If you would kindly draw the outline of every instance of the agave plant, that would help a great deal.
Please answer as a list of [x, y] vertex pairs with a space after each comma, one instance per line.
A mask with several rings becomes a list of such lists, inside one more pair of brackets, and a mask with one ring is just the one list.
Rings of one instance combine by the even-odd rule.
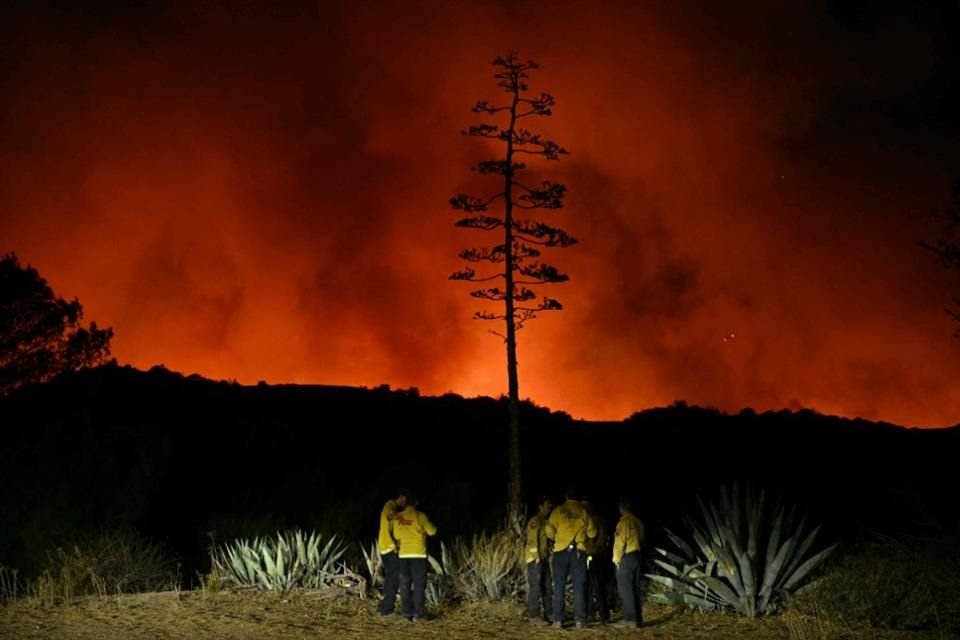
[[[215, 569], [235, 584], [267, 590], [287, 590], [297, 587], [317, 589], [333, 586], [342, 586], [344, 577], [358, 578], [342, 564], [336, 564], [346, 550], [345, 546], [337, 542], [336, 536], [331, 536], [321, 548], [322, 536], [315, 532], [306, 535], [300, 530], [277, 533], [276, 538], [256, 538], [251, 541], [242, 539], [213, 552], [212, 561]], [[365, 590], [365, 585], [358, 585], [361, 591]]]
[[383, 560], [376, 540], [370, 543], [369, 550], [361, 546], [368, 575], [368, 595], [373, 596], [378, 596], [382, 594], [384, 582], [383, 565]]
[[455, 561], [446, 544], [441, 542], [441, 556], [439, 560], [432, 555], [428, 555], [430, 570], [428, 574], [425, 592], [426, 603], [435, 606], [441, 604], [452, 594], [451, 577], [457, 573]]
[[650, 595], [652, 599], [704, 609], [726, 609], [752, 617], [775, 611], [796, 591], [810, 574], [838, 545], [832, 545], [810, 556], [820, 525], [805, 533], [807, 516], [797, 519], [797, 507], [785, 508], [779, 500], [771, 512], [766, 512], [766, 492], [762, 489], [758, 495], [748, 487], [741, 495], [735, 482], [731, 491], [721, 487], [719, 503], [705, 502], [697, 497], [703, 521], [697, 521], [688, 514], [686, 521], [692, 532], [692, 544], [670, 531], [665, 531], [678, 552], [657, 548], [655, 563], [666, 574], [647, 574], [650, 579], [666, 587], [664, 591]]

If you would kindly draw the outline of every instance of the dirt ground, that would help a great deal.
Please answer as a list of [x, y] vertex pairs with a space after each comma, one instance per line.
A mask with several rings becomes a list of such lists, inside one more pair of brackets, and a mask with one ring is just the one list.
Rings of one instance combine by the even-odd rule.
[[527, 623], [523, 607], [514, 603], [464, 605], [432, 612], [430, 620], [412, 623], [398, 616], [379, 618], [374, 602], [343, 596], [332, 597], [318, 593], [304, 592], [289, 595], [249, 592], [169, 592], [84, 599], [68, 605], [51, 606], [32, 601], [20, 601], [0, 606], [0, 638], [21, 640], [60, 639], [180, 639], [210, 638], [238, 640], [287, 639], [380, 638], [413, 639], [429, 638], [459, 640], [491, 638], [534, 640], [570, 636], [588, 638], [627, 638], [671, 640], [704, 639], [755, 639], [820, 640], [827, 638], [918, 640], [937, 636], [914, 633], [879, 633], [875, 630], [836, 629], [818, 619], [789, 614], [758, 620], [645, 605], [646, 624], [641, 629], [622, 629], [596, 625], [580, 630], [533, 627]]

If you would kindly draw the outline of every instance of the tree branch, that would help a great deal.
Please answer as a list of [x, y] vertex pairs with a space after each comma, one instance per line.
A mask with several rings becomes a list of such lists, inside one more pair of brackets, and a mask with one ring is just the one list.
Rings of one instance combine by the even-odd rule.
[[569, 276], [558, 271], [558, 269], [552, 265], [541, 263], [533, 263], [535, 264], [521, 266], [519, 271], [522, 275], [540, 280], [544, 283], [557, 283], [569, 280]]
[[462, 219], [456, 222], [454, 226], [466, 228], [473, 228], [488, 231], [493, 230], [503, 225], [504, 223], [501, 219], [487, 216], [479, 216], [475, 217]]
[[476, 113], [484, 113], [493, 114], [501, 111], [505, 111], [509, 110], [510, 106], [498, 107], [491, 107], [487, 101], [478, 101], [475, 105], [471, 110]]
[[470, 213], [482, 212], [487, 210], [489, 206], [498, 198], [506, 196], [504, 192], [498, 192], [486, 200], [466, 194], [461, 193], [449, 199], [449, 202], [452, 208]]
[[489, 124], [483, 123], [478, 125], [472, 125], [466, 130], [461, 131], [462, 135], [483, 137], [490, 138], [499, 138], [501, 134], [497, 133], [499, 127], [494, 124]]
[[499, 263], [505, 260], [506, 247], [503, 245], [498, 245], [490, 249], [484, 248], [474, 248], [463, 250], [458, 254], [460, 258], [469, 262], [474, 262], [487, 261], [495, 263]]
[[[506, 175], [508, 168], [507, 162], [502, 160], [492, 160], [488, 161], [481, 161], [474, 166], [473, 170], [481, 174], [495, 174]], [[526, 168], [525, 163], [514, 162], [509, 164], [509, 171], [512, 173]]]
[[526, 220], [514, 222], [514, 228], [516, 232], [530, 237], [523, 240], [546, 246], [566, 247], [576, 244], [577, 240], [561, 229], [548, 226], [547, 224]]
[[469, 267], [465, 267], [465, 268], [450, 275], [449, 280], [460, 280], [472, 282], [486, 282], [505, 277], [501, 272], [487, 277], [476, 278], [476, 271]]

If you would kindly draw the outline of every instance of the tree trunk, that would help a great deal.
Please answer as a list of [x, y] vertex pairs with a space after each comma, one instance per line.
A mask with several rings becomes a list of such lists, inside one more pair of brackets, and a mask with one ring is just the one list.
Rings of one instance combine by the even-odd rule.
[[521, 464], [519, 433], [519, 398], [516, 341], [516, 326], [514, 296], [514, 272], [512, 202], [513, 172], [512, 164], [513, 150], [513, 138], [519, 98], [518, 78], [514, 78], [513, 100], [510, 109], [510, 125], [508, 131], [505, 174], [505, 259], [506, 347], [507, 351], [509, 426], [509, 490], [508, 525], [513, 528], [522, 526], [523, 514], [521, 509], [522, 493], [520, 468]]

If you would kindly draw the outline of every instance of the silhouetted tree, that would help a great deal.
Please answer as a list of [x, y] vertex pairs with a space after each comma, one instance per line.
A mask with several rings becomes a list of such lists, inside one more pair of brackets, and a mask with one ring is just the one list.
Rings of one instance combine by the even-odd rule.
[[[495, 266], [495, 272], [478, 273], [471, 265], [452, 274], [450, 279], [481, 283], [498, 283], [471, 291], [472, 297], [503, 303], [503, 310], [476, 312], [474, 319], [504, 321], [505, 333], [493, 332], [504, 339], [506, 345], [509, 399], [509, 518], [515, 523], [521, 516], [521, 488], [519, 430], [519, 397], [517, 363], [516, 331], [540, 312], [563, 309], [558, 301], [547, 296], [539, 300], [530, 286], [564, 282], [569, 278], [556, 268], [539, 260], [542, 247], [567, 247], [577, 242], [563, 230], [540, 221], [517, 216], [520, 211], [560, 209], [567, 189], [565, 185], [548, 181], [529, 185], [518, 180], [517, 174], [526, 168], [525, 163], [517, 160], [517, 156], [539, 156], [547, 160], [557, 160], [569, 152], [554, 142], [519, 125], [525, 118], [550, 116], [555, 102], [553, 96], [542, 92], [537, 97], [528, 96], [528, 72], [539, 67], [534, 61], [521, 62], [515, 50], [494, 59], [496, 84], [507, 94], [507, 104], [496, 105], [480, 100], [472, 109], [474, 113], [507, 118], [506, 126], [485, 122], [470, 126], [464, 135], [495, 140], [503, 145], [503, 156], [479, 162], [472, 168], [480, 174], [497, 176], [502, 182], [502, 189], [484, 198], [461, 193], [450, 199], [452, 207], [469, 215], [455, 223], [459, 227], [502, 234], [502, 242], [486, 247], [466, 249], [458, 255], [469, 263], [488, 263]], [[502, 216], [491, 215], [490, 208], [502, 205]]]
[[83, 312], [82, 305], [75, 299], [69, 302], [55, 295], [47, 283], [32, 266], [22, 267], [13, 253], [0, 257], [0, 394], [5, 394], [25, 384], [43, 382], [63, 372], [104, 363], [109, 357], [112, 328], [101, 329], [93, 322], [88, 329], [79, 325]]
[[[934, 253], [945, 267], [960, 271], [960, 181], [953, 188], [952, 206], [944, 210], [934, 210], [932, 214], [942, 225], [942, 234], [939, 240], [934, 244], [921, 242], [922, 246]], [[946, 312], [960, 323], [960, 297], [954, 297], [953, 302], [956, 306], [955, 310], [948, 308]], [[955, 336], [960, 337], [960, 329], [956, 330]]]

